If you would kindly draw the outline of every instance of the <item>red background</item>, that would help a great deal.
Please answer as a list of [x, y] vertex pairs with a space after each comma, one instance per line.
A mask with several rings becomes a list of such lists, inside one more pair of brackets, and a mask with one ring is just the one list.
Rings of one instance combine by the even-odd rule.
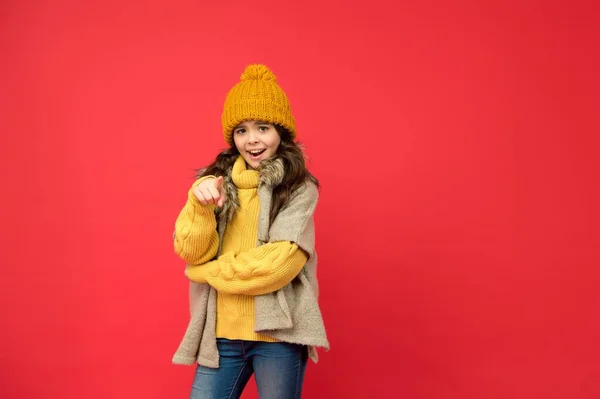
[[[1, 8], [1, 134], [2, 203], [0, 394], [1, 398], [185, 398], [188, 394], [194, 369], [170, 364], [187, 322], [187, 295], [182, 263], [172, 251], [171, 234], [176, 216], [183, 205], [195, 169], [208, 163], [224, 145], [220, 132], [220, 112], [226, 91], [237, 81], [246, 63], [262, 62], [272, 67], [292, 101], [301, 140], [311, 158], [310, 167], [323, 184], [316, 220], [322, 307], [332, 347], [306, 374], [305, 398], [600, 398], [598, 179], [598, 7], [593, 1], [465, 2], [306, 1], [301, 2], [3, 1]], [[256, 397], [253, 384], [244, 398]]]

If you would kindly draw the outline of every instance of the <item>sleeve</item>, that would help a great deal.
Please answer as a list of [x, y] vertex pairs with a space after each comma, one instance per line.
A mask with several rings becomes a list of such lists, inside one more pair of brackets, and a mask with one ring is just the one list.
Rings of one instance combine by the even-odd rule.
[[191, 265], [186, 268], [186, 275], [190, 280], [200, 283], [207, 283], [214, 287], [217, 291], [231, 294], [254, 295], [260, 295], [276, 291], [285, 286], [295, 278], [306, 263], [308, 255], [294, 243], [287, 241], [279, 242], [272, 242], [242, 253], [236, 256], [231, 253], [224, 254], [216, 260], [197, 266]]
[[205, 263], [214, 258], [217, 254], [219, 243], [216, 220], [214, 212], [215, 205], [203, 206], [193, 193], [193, 189], [204, 180], [214, 176], [207, 176], [195, 181], [188, 193], [188, 198], [186, 203], [176, 220], [174, 236], [174, 249], [177, 255], [181, 258], [189, 265], [196, 265]]

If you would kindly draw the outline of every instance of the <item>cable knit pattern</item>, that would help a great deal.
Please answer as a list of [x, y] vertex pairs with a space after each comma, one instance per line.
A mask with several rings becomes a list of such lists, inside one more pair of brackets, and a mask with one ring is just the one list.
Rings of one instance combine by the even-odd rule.
[[187, 268], [186, 275], [192, 280], [200, 283], [207, 282], [219, 292], [257, 296], [273, 292], [285, 286], [296, 276], [307, 260], [307, 256], [296, 245], [289, 242], [278, 242], [266, 244], [253, 250], [242, 253], [236, 257], [231, 253], [224, 254], [219, 259], [202, 266], [191, 266]]
[[217, 254], [219, 243], [219, 237], [216, 229], [217, 225], [214, 213], [214, 205], [204, 206], [200, 202], [193, 193], [193, 189], [203, 181], [213, 176], [208, 176], [197, 180], [188, 191], [188, 199], [184, 207], [176, 220], [175, 226], [174, 243], [174, 247], [176, 254], [186, 261], [187, 264], [194, 265], [202, 264], [214, 258]]

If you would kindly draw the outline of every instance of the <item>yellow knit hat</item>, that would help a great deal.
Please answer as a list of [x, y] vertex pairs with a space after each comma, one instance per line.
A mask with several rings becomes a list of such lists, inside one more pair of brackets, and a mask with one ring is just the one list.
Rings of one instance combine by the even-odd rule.
[[235, 85], [227, 94], [221, 119], [225, 141], [233, 146], [232, 133], [233, 128], [243, 121], [256, 120], [281, 125], [289, 131], [293, 140], [296, 136], [295, 123], [287, 96], [278, 84], [275, 74], [265, 65], [255, 64], [246, 67], [240, 78], [240, 82]]

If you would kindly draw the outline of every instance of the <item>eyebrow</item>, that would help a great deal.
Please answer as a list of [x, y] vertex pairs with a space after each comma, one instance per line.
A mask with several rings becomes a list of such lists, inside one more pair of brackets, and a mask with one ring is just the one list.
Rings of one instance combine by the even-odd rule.
[[[264, 121], [255, 121], [254, 124], [257, 125], [273, 125], [272, 123]], [[233, 130], [243, 127], [245, 127], [245, 124], [246, 122], [239, 124], [234, 127]]]

